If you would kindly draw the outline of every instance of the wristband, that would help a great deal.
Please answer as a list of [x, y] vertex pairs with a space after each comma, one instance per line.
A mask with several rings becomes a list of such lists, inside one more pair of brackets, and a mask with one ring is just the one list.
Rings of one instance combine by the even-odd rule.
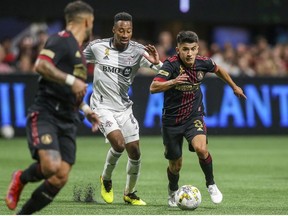
[[85, 104], [81, 107], [81, 109], [84, 113], [86, 115], [91, 112], [91, 107], [90, 109], [89, 105]]
[[159, 64], [155, 65], [154, 66], [159, 70], [162, 66], [163, 64], [160, 60]]
[[67, 74], [65, 81], [65, 85], [66, 84], [70, 86], [72, 86], [74, 83], [76, 78], [74, 78], [76, 77], [70, 74]]

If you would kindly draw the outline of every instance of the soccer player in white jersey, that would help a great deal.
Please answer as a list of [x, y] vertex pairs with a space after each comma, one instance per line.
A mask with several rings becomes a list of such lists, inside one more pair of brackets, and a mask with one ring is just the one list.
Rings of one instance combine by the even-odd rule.
[[154, 46], [150, 45], [144, 46], [134, 41], [131, 41], [133, 27], [132, 26], [132, 16], [125, 12], [120, 12], [114, 16], [113, 37], [104, 39], [98, 39], [91, 42], [84, 51], [87, 62], [94, 64], [94, 69], [93, 92], [91, 96], [90, 103], [91, 108], [99, 117], [101, 122], [100, 129], [111, 145], [107, 155], [103, 171], [100, 177], [101, 189], [101, 195], [106, 203], [112, 203], [114, 198], [112, 186], [112, 173], [115, 168], [120, 157], [126, 148], [128, 159], [126, 170], [127, 174], [123, 200], [127, 203], [134, 205], [146, 205], [146, 203], [136, 195], [135, 187], [140, 173], [141, 159], [139, 144], [139, 125], [133, 114], [132, 107], [133, 102], [129, 98], [128, 91], [140, 67], [152, 67], [159, 70], [162, 64], [159, 59], [159, 55]]

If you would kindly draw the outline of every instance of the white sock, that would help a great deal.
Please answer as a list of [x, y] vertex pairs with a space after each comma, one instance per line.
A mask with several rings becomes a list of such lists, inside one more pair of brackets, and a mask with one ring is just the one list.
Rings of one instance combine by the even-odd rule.
[[140, 174], [141, 163], [141, 159], [137, 160], [133, 160], [129, 158], [128, 159], [126, 170], [127, 174], [126, 183], [125, 192], [123, 193], [127, 194], [135, 191], [135, 186], [137, 182], [138, 178]]
[[122, 153], [118, 152], [117, 152], [111, 147], [108, 152], [106, 157], [106, 161], [104, 165], [104, 170], [103, 168], [102, 176], [103, 180], [111, 180], [112, 173], [115, 168]]

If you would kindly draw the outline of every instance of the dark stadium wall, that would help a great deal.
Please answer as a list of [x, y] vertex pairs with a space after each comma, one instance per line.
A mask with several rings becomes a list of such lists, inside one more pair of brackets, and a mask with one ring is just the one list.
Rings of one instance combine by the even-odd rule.
[[[231, 89], [219, 79], [211, 78], [207, 78], [202, 85], [203, 96], [207, 114], [205, 118], [209, 134], [221, 135], [258, 134], [287, 134], [288, 126], [288, 78], [235, 78], [235, 80], [243, 89], [247, 97], [246, 101], [236, 98]], [[29, 106], [33, 101], [33, 97], [37, 90], [37, 75], [0, 75], [0, 127], [3, 125], [12, 125], [15, 129], [16, 136], [25, 136], [25, 131], [26, 113]], [[150, 94], [148, 90], [153, 77], [140, 76], [142, 77], [136, 77], [134, 84], [130, 90], [130, 97], [134, 102], [134, 113], [140, 125], [140, 133], [143, 135], [160, 135], [161, 115], [163, 98], [163, 94]], [[92, 135], [89, 124], [86, 120], [79, 126], [79, 135]], [[92, 77], [90, 77], [88, 91], [85, 100], [88, 104], [92, 89]]]
[[[284, 0], [236, 0], [214, 0], [210, 1], [196, 0], [122, 0], [85, 0], [94, 7], [95, 11], [96, 19], [110, 19], [116, 13], [120, 11], [126, 11], [132, 13], [135, 19], [158, 21], [159, 20], [186, 20], [206, 22], [237, 23], [263, 24], [288, 23], [288, 15], [287, 11], [288, 5], [288, 1]], [[23, 1], [15, 0], [5, 0], [1, 2], [0, 13], [0, 17], [16, 16], [23, 19], [36, 20], [58, 19], [63, 17], [63, 9], [70, 0], [27, 0]]]

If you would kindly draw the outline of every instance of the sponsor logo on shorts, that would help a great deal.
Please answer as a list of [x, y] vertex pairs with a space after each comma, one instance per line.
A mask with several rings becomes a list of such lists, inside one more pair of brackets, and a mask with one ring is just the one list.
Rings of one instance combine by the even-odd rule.
[[205, 131], [203, 129], [204, 125], [203, 127], [203, 122], [199, 120], [195, 120], [194, 123], [194, 124], [197, 129], [197, 131]]

